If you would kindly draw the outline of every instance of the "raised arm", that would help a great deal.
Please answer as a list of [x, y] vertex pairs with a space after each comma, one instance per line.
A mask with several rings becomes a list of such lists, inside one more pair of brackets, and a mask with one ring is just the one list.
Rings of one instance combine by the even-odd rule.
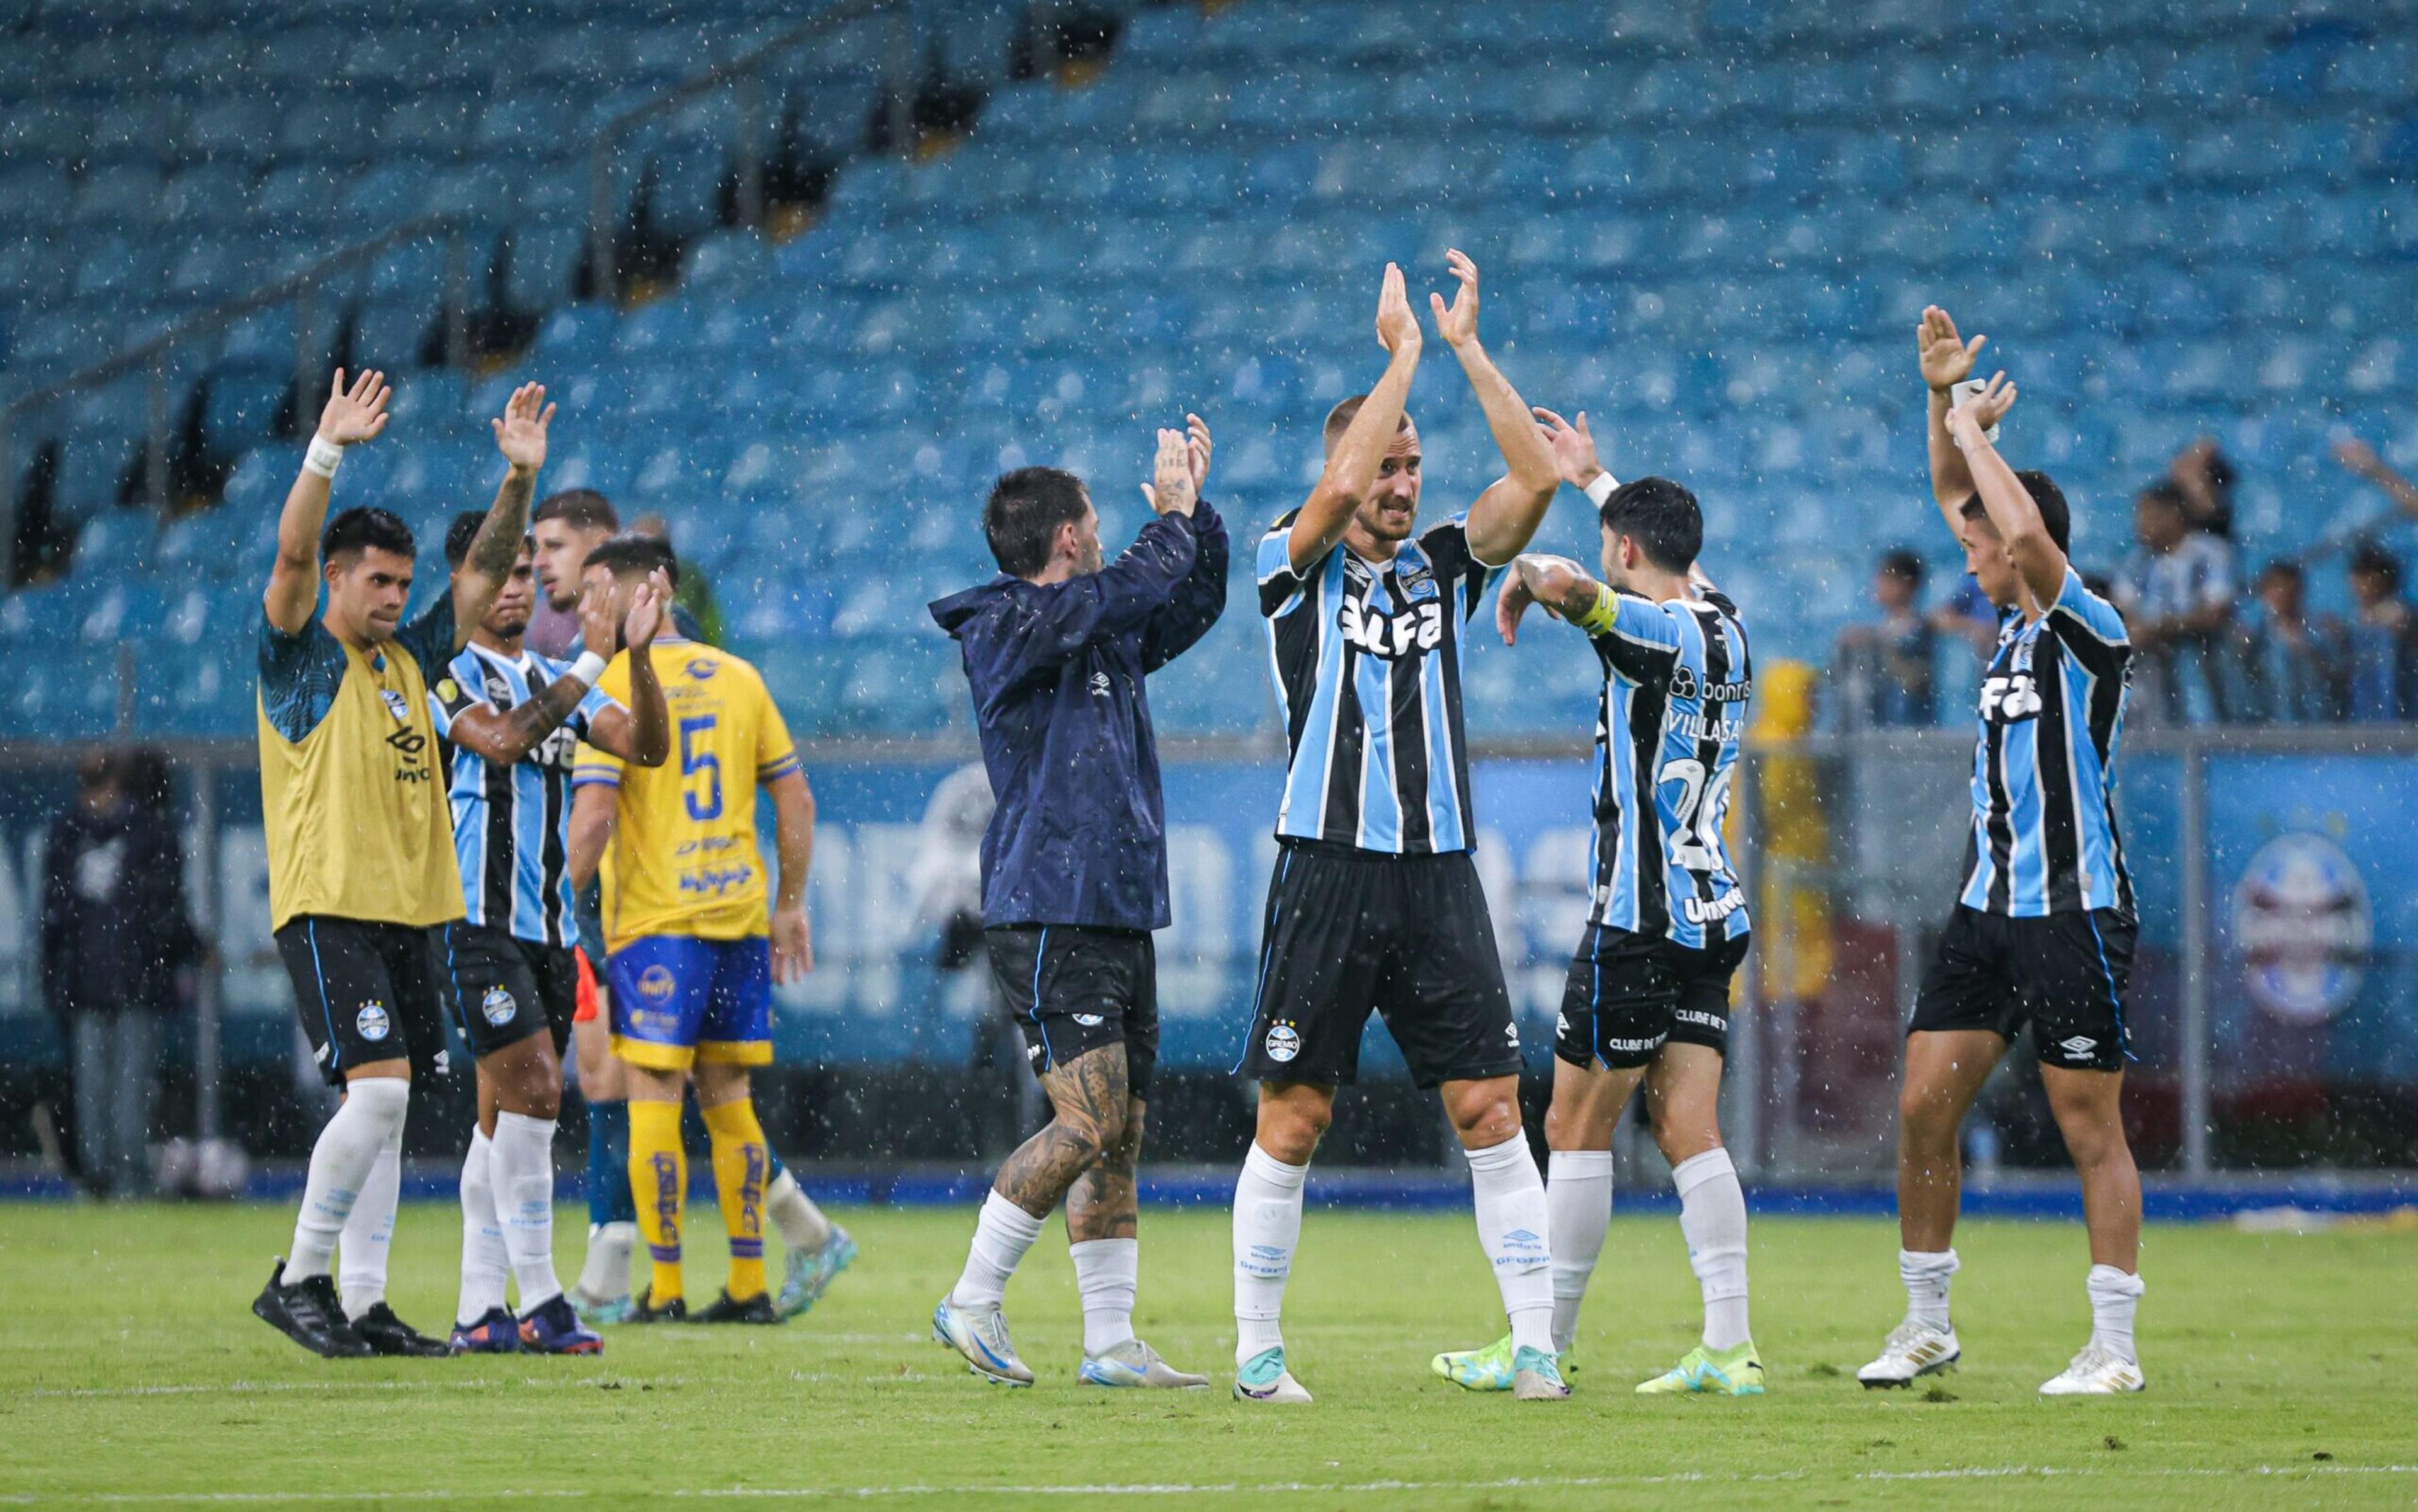
[[[1015, 679], [1061, 664], [1102, 634], [1121, 634], [1144, 625], [1162, 609], [1196, 565], [1199, 544], [1190, 516], [1195, 504], [1187, 475], [1179, 485], [1156, 487], [1152, 500], [1160, 516], [1143, 527], [1134, 543], [1100, 571], [1041, 588], [1000, 626], [1004, 634], [993, 650]], [[1184, 432], [1161, 431], [1163, 452], [1172, 436], [1177, 474], [1183, 474]]]
[[[666, 700], [651, 659], [651, 645], [673, 596], [666, 575], [659, 571], [636, 588], [621, 632], [629, 658], [630, 701], [626, 708], [617, 703], [597, 711], [589, 722], [587, 739], [591, 744], [636, 766], [658, 767], [669, 756], [670, 730]], [[588, 597], [582, 592], [583, 628], [587, 627]], [[587, 644], [594, 650], [597, 637], [590, 633]]]
[[1486, 353], [1478, 337], [1478, 269], [1462, 252], [1448, 251], [1449, 268], [1462, 286], [1449, 308], [1439, 293], [1430, 297], [1439, 332], [1462, 364], [1507, 465], [1507, 474], [1483, 491], [1467, 514], [1470, 551], [1483, 563], [1499, 565], [1523, 551], [1540, 525], [1561, 481], [1553, 455], [1525, 403]]
[[1946, 423], [1951, 444], [1960, 449], [1986, 513], [2035, 603], [2043, 611], [2062, 595], [2069, 564], [2067, 557], [2050, 536], [2033, 498], [1985, 435], [2012, 405], [2017, 391], [2002, 374], [1993, 376], [1984, 389], [1950, 410]]
[[508, 472], [452, 582], [456, 650], [465, 643], [513, 571], [525, 535], [538, 471], [545, 460], [548, 427], [556, 407], [545, 403], [543, 385], [525, 384], [512, 395], [503, 417], [492, 422], [497, 445], [508, 463]]
[[[1171, 454], [1164, 432], [1156, 467], [1156, 483], [1143, 487], [1155, 509], [1161, 487], [1187, 486], [1196, 502], [1191, 512], [1196, 551], [1194, 565], [1146, 625], [1142, 657], [1145, 673], [1158, 669], [1198, 643], [1220, 617], [1226, 599], [1230, 547], [1225, 525], [1205, 498], [1200, 497], [1209, 468], [1213, 446], [1207, 425], [1196, 415], [1186, 415], [1188, 437], [1180, 454]], [[1179, 468], [1186, 477], [1181, 485], [1174, 476]]]
[[2403, 512], [2418, 517], [2418, 486], [2391, 467], [2369, 444], [2355, 438], [2346, 438], [2334, 444], [2333, 453], [2339, 466], [2380, 489]]
[[1955, 386], [1970, 374], [1976, 356], [1987, 338], [1979, 334], [1967, 343], [1947, 312], [1936, 306], [1926, 307], [1918, 328], [1918, 355], [1921, 371], [1928, 389], [1927, 449], [1934, 496], [1952, 534], [1961, 534], [1960, 509], [1974, 491], [1975, 480], [1966, 455], [1951, 440], [1947, 423]]
[[1510, 564], [1497, 599], [1496, 626], [1506, 645], [1515, 645], [1518, 627], [1530, 603], [1541, 604], [1553, 617], [1575, 623], [1585, 619], [1604, 600], [1610, 589], [1591, 578], [1576, 561], [1557, 556], [1527, 554], [1517, 557]]
[[1387, 264], [1376, 320], [1377, 340], [1389, 356], [1388, 367], [1328, 456], [1321, 477], [1296, 516], [1289, 542], [1290, 563], [1296, 572], [1324, 557], [1339, 543], [1376, 478], [1387, 450], [1399, 430], [1424, 340], [1407, 299], [1404, 279], [1397, 264]]
[[319, 544], [335, 470], [345, 447], [376, 437], [389, 420], [386, 405], [390, 390], [380, 371], [363, 372], [348, 389], [343, 369], [338, 369], [310, 449], [281, 512], [274, 561], [264, 595], [264, 609], [270, 623], [286, 635], [298, 634], [308, 623], [316, 608], [321, 584]]
[[773, 980], [784, 983], [800, 979], [813, 969], [810, 927], [804, 905], [805, 891], [811, 865], [816, 806], [803, 771], [792, 771], [768, 783], [765, 789], [773, 803], [778, 870], [775, 899], [770, 916]]

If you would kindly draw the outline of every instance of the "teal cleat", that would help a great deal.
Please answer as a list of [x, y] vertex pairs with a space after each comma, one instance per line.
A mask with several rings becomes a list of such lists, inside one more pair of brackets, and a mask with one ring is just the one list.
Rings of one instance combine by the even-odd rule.
[[1561, 1375], [1556, 1356], [1529, 1347], [1523, 1347], [1516, 1352], [1513, 1362], [1512, 1393], [1516, 1400], [1559, 1400], [1570, 1397], [1570, 1389]]
[[1313, 1397], [1292, 1376], [1286, 1367], [1283, 1347], [1278, 1346], [1261, 1352], [1239, 1367], [1233, 1390], [1234, 1399], [1277, 1404], [1308, 1404]]
[[776, 1300], [776, 1311], [784, 1321], [811, 1310], [831, 1284], [857, 1257], [858, 1248], [847, 1230], [834, 1224], [828, 1240], [818, 1249], [810, 1252], [791, 1251], [787, 1256], [785, 1276]]
[[1507, 1335], [1483, 1349], [1439, 1353], [1432, 1358], [1431, 1367], [1434, 1374], [1470, 1391], [1501, 1392], [1512, 1390], [1516, 1371], [1511, 1338]]
[[615, 1299], [591, 1299], [575, 1287], [564, 1291], [579, 1321], [591, 1328], [616, 1325], [629, 1321], [634, 1312], [634, 1299], [628, 1293]]

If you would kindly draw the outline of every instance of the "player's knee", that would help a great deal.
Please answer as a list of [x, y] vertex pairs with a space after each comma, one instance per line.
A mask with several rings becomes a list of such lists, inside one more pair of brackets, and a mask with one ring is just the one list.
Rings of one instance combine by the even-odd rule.
[[1716, 1120], [1700, 1113], [1679, 1114], [1661, 1112], [1652, 1119], [1652, 1134], [1659, 1150], [1669, 1163], [1675, 1166], [1722, 1147], [1722, 1142]]
[[1449, 1115], [1465, 1146], [1483, 1149], [1516, 1136], [1522, 1128], [1516, 1100], [1510, 1093], [1470, 1093], [1452, 1101], [1447, 1107]]
[[1289, 1165], [1308, 1165], [1332, 1121], [1331, 1107], [1324, 1103], [1264, 1102], [1261, 1105], [1254, 1141], [1269, 1155]]
[[1938, 1091], [1909, 1083], [1900, 1090], [1899, 1115], [1903, 1137], [1909, 1141], [1927, 1144], [1953, 1139], [1962, 1116]]

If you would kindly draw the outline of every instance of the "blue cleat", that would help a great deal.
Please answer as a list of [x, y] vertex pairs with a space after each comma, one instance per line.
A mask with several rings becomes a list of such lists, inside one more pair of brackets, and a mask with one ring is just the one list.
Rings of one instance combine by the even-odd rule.
[[450, 1353], [458, 1354], [482, 1352], [503, 1353], [517, 1352], [522, 1349], [522, 1328], [510, 1311], [502, 1307], [494, 1307], [471, 1324], [456, 1323], [449, 1337]]
[[583, 1324], [567, 1298], [559, 1294], [540, 1306], [519, 1323], [518, 1338], [523, 1349], [530, 1352], [558, 1355], [594, 1355], [603, 1353], [604, 1342], [599, 1335]]
[[959, 1308], [945, 1297], [936, 1306], [932, 1321], [933, 1338], [964, 1357], [972, 1373], [993, 1383], [1016, 1387], [1030, 1387], [1033, 1382], [1033, 1374], [1020, 1360], [1010, 1342], [1002, 1311], [997, 1305], [983, 1309]]
[[857, 1257], [858, 1247], [846, 1229], [834, 1224], [829, 1239], [818, 1249], [810, 1252], [789, 1251], [787, 1257], [785, 1276], [776, 1299], [776, 1311], [784, 1321], [811, 1310], [831, 1284]]

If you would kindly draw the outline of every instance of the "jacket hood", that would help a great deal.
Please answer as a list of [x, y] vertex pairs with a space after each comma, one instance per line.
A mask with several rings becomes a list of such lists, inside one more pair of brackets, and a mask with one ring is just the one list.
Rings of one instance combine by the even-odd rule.
[[941, 628], [954, 638], [958, 636], [963, 627], [1011, 591], [1018, 581], [1002, 574], [985, 583], [930, 603], [927, 609]]

